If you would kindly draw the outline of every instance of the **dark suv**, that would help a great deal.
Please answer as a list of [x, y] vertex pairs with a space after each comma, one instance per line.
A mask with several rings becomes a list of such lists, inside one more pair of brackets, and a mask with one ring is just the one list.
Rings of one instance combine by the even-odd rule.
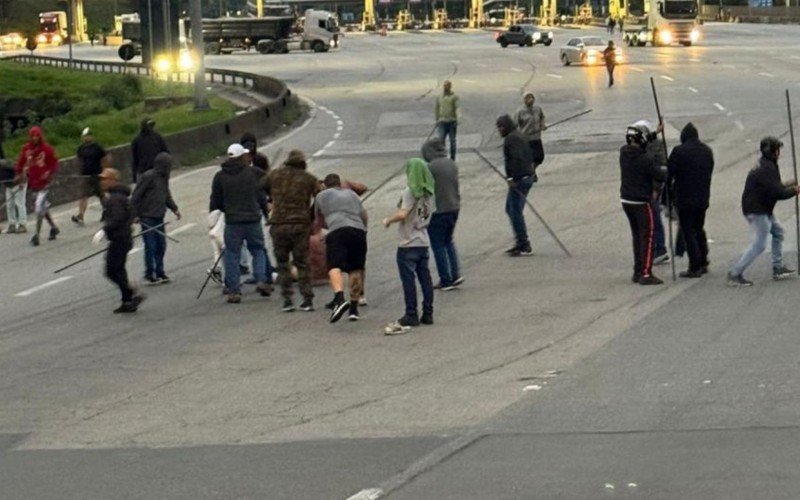
[[511, 44], [515, 44], [521, 46], [532, 46], [536, 44], [543, 44], [547, 46], [551, 45], [554, 39], [552, 31], [544, 32], [532, 24], [520, 24], [512, 25], [507, 31], [500, 33], [497, 37], [497, 42], [504, 48]]

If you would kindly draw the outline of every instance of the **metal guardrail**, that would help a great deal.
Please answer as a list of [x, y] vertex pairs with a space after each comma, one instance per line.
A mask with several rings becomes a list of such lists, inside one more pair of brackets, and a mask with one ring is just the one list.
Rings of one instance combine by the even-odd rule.
[[[194, 73], [179, 72], [166, 74], [157, 74], [150, 66], [140, 63], [132, 63], [75, 59], [71, 60], [66, 58], [30, 55], [14, 55], [3, 59], [29, 64], [41, 65], [67, 69], [105, 73], [128, 74], [135, 74], [139, 76], [161, 77], [165, 78], [170, 77], [177, 81], [185, 81], [190, 83], [194, 81]], [[205, 68], [206, 81], [213, 83], [218, 83], [252, 89], [256, 88], [256, 80], [261, 77], [248, 73], [232, 70]]]

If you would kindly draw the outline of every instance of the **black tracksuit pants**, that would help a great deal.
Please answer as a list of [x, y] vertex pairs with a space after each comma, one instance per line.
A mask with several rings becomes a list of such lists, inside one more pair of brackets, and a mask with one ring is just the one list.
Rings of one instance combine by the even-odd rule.
[[130, 302], [133, 297], [133, 291], [129, 284], [126, 268], [126, 262], [128, 253], [132, 247], [132, 240], [129, 239], [110, 241], [106, 256], [106, 276], [119, 287], [121, 294], [121, 298], [122, 302]]
[[647, 277], [651, 275], [654, 255], [654, 213], [649, 203], [638, 204], [626, 203], [622, 203], [623, 209], [629, 221], [631, 231], [634, 260], [634, 273], [643, 277]]
[[685, 245], [689, 260], [689, 271], [700, 271], [704, 266], [708, 265], [708, 247], [706, 235], [704, 228], [706, 208], [678, 208], [678, 214], [681, 228], [685, 241]]

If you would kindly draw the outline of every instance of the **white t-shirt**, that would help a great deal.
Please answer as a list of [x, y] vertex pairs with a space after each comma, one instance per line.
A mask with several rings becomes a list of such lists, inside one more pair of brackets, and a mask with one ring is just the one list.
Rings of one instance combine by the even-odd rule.
[[426, 196], [415, 200], [410, 188], [406, 187], [403, 193], [400, 208], [408, 211], [408, 215], [399, 225], [399, 230], [400, 241], [398, 246], [402, 248], [417, 247], [429, 247], [429, 239], [427, 228], [430, 223], [431, 216], [436, 210], [435, 200], [433, 196]]

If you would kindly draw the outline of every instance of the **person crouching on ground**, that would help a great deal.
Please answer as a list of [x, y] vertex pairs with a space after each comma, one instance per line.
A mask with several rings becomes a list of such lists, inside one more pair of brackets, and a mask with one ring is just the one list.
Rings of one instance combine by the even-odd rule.
[[[429, 268], [429, 237], [427, 231], [432, 215], [435, 211], [435, 185], [433, 177], [424, 160], [420, 158], [408, 159], [406, 170], [407, 174], [407, 186], [403, 192], [398, 210], [391, 216], [382, 220], [383, 224], [386, 228], [398, 222], [399, 242], [397, 252], [397, 261], [400, 278], [402, 283], [405, 305], [405, 314], [398, 320], [388, 325], [385, 330], [386, 335], [402, 334], [421, 324], [433, 325], [433, 310], [434, 290]], [[419, 280], [423, 298], [421, 319], [418, 314], [415, 278]]]

